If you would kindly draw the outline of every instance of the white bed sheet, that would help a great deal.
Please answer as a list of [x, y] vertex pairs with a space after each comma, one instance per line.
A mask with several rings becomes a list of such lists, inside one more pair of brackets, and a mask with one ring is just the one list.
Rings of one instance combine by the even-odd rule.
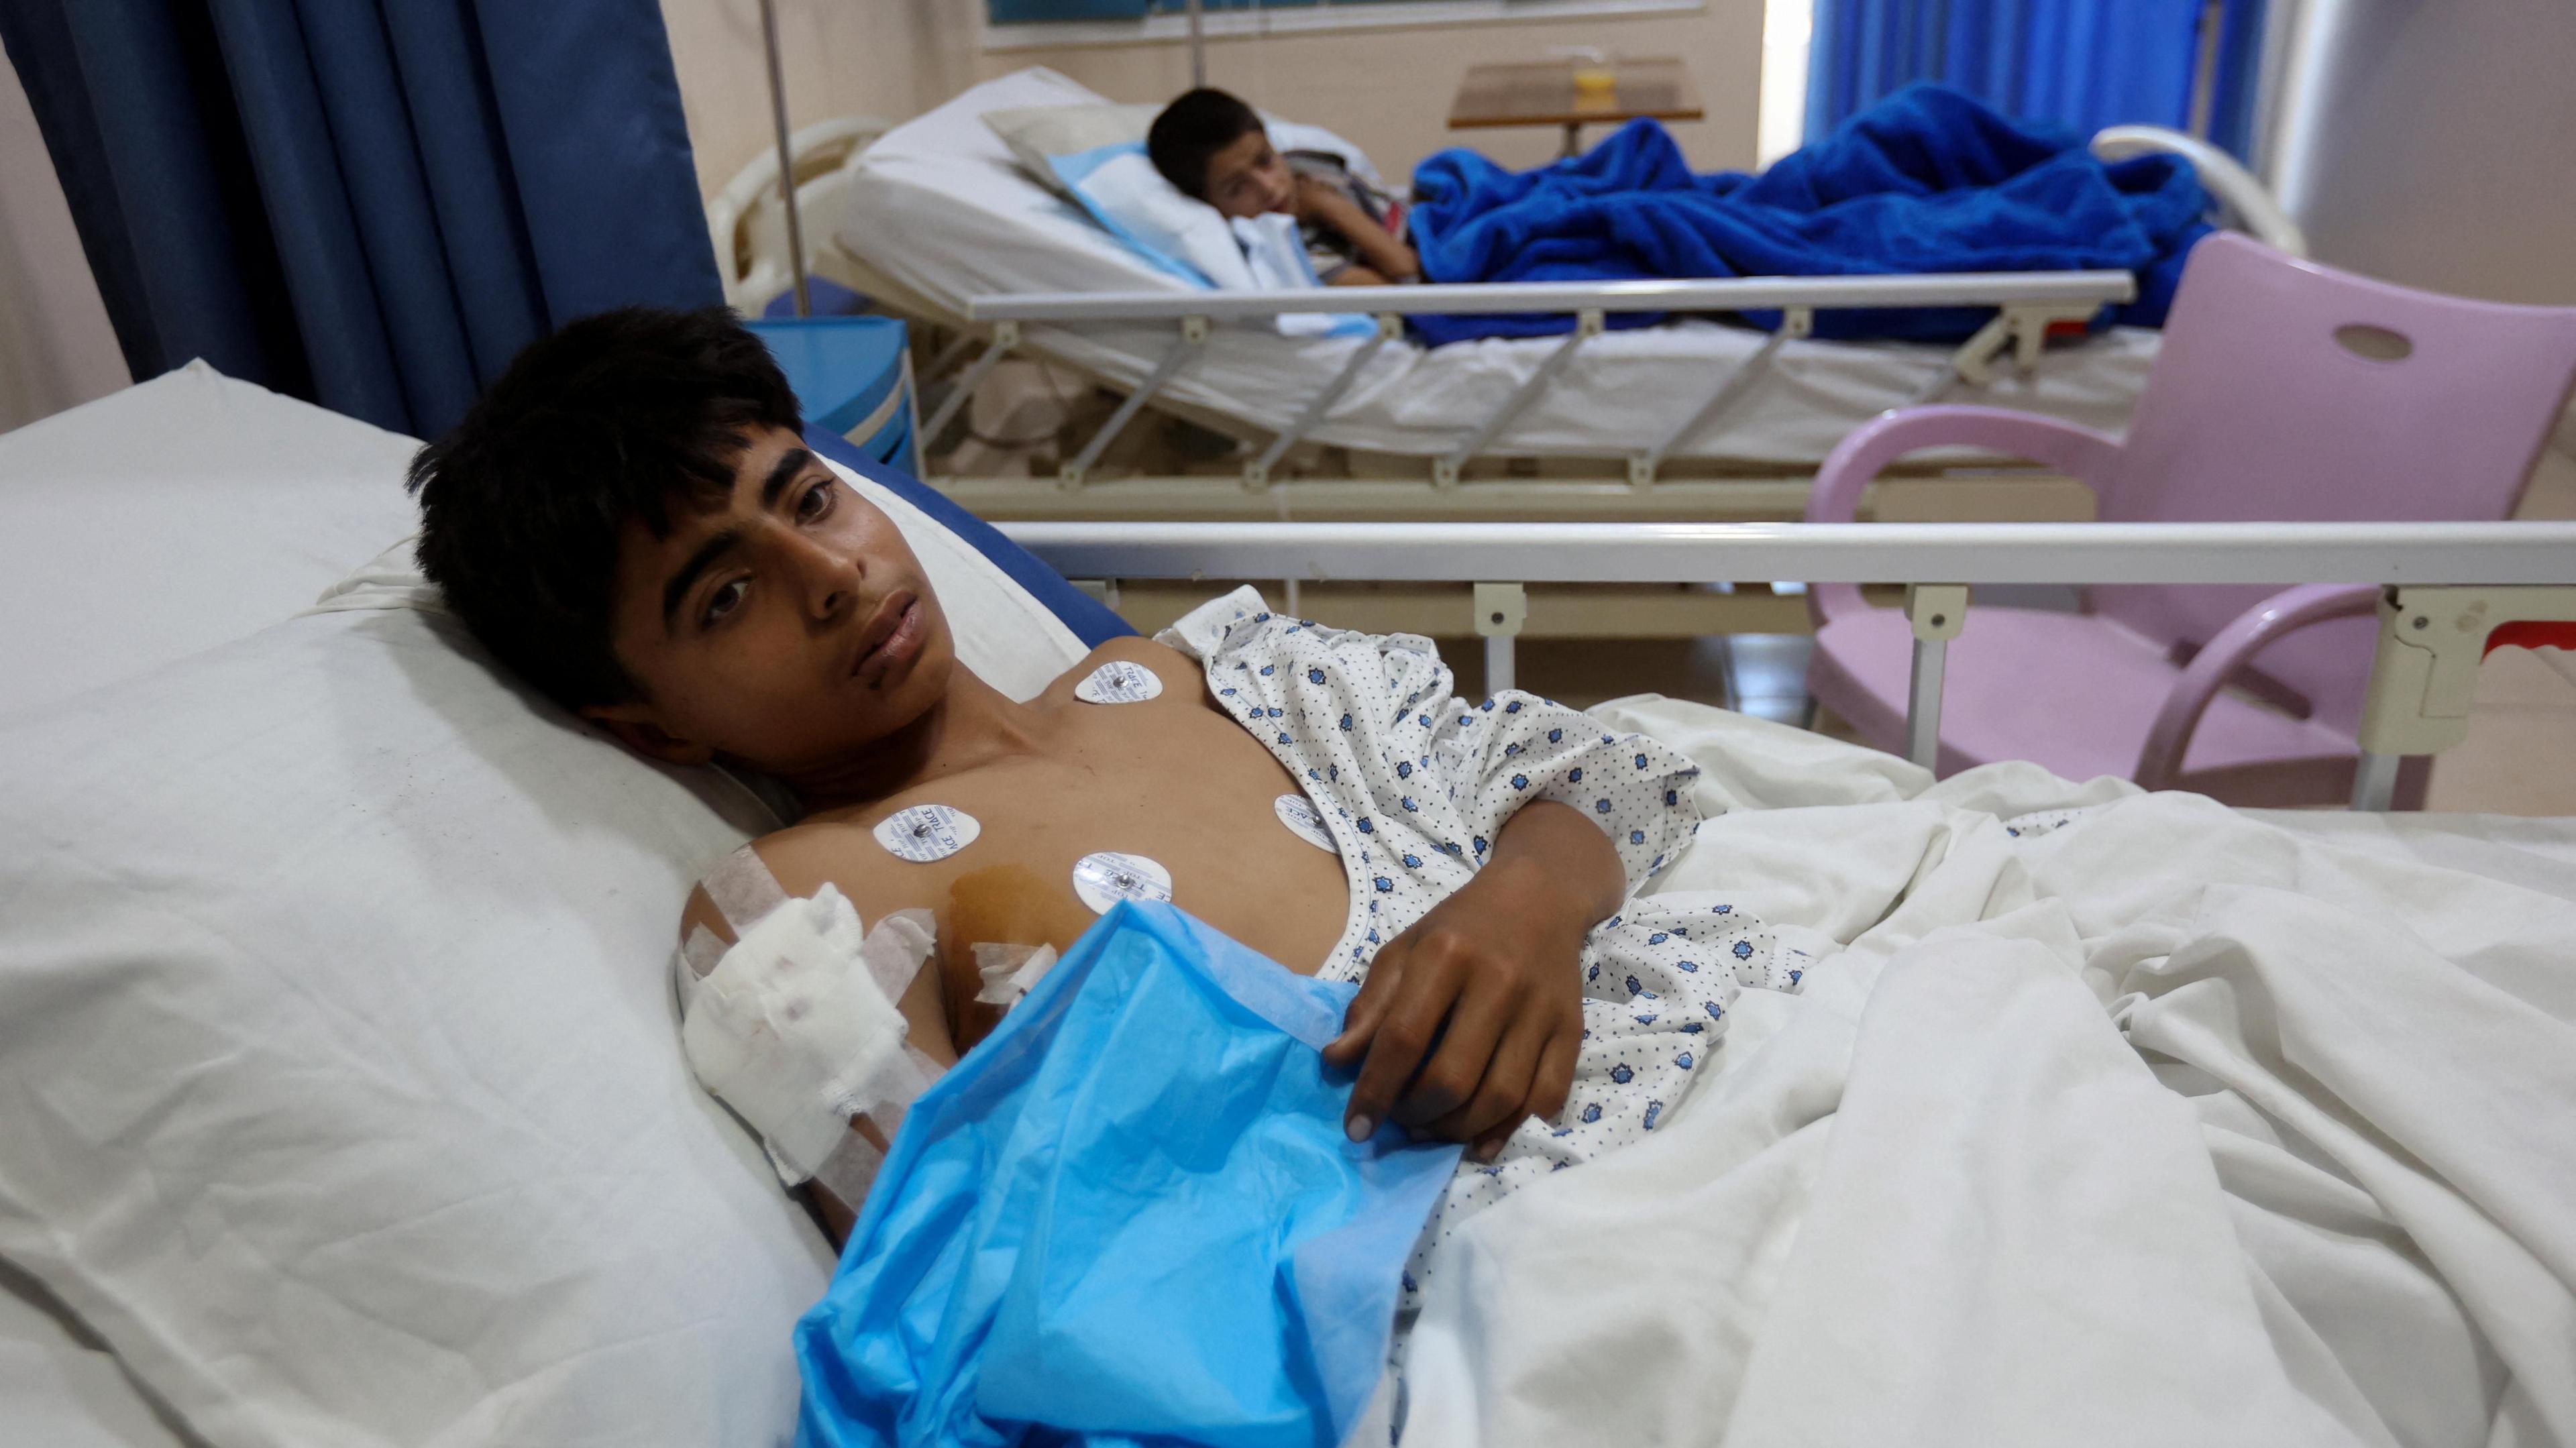
[[398, 480], [418, 442], [232, 378], [198, 360], [163, 376], [0, 436], [0, 642], [0, 717], [171, 663], [290, 616], [356, 564], [415, 528], [415, 508]]
[[[957, 314], [973, 295], [1008, 292], [1186, 290], [1024, 173], [980, 116], [1007, 107], [1099, 102], [1102, 98], [1051, 70], [1032, 68], [979, 85], [875, 142], [856, 166], [836, 240], [874, 269]], [[1510, 454], [1599, 456], [1645, 449], [1698, 409], [1724, 373], [1761, 346], [1764, 334], [1711, 322], [1608, 334], [1585, 344], [1568, 370], [1492, 446]], [[1912, 397], [1946, 368], [1949, 348], [1893, 343], [1792, 342], [1678, 456], [1812, 466], [1855, 425]], [[1426, 350], [1405, 342], [1385, 347], [1312, 435], [1319, 441], [1400, 454], [1437, 454], [1457, 445], [1510, 397], [1558, 342], [1550, 338], [1482, 341]], [[1200, 358], [1169, 385], [1172, 396], [1273, 431], [1284, 428], [1362, 344], [1349, 339], [1291, 339], [1249, 323], [1217, 330]], [[2156, 333], [2121, 328], [2077, 347], [2051, 350], [2033, 380], [2010, 375], [1971, 399], [2035, 411], [2115, 432], [2123, 426], [2156, 351]], [[1175, 339], [1171, 327], [1031, 329], [1034, 344], [1110, 378], [1140, 380]]]
[[200, 1442], [172, 1417], [158, 1412], [107, 1347], [95, 1339], [31, 1280], [0, 1262], [0, 1443], [38, 1448], [199, 1448]]
[[[1704, 766], [1703, 804], [1723, 807], [1658, 887], [1721, 890], [1767, 919], [1847, 943], [1811, 969], [1801, 998], [1746, 993], [1718, 1061], [1643, 1146], [1515, 1195], [1445, 1244], [1436, 1285], [1410, 1345], [1411, 1445], [1584, 1441], [2484, 1445], [2576, 1442], [2576, 1128], [2576, 821], [2227, 811], [2207, 800], [1999, 765], [1934, 785], [1908, 765], [1758, 722], [1661, 701], [1632, 699], [1594, 712], [1682, 747]], [[2008, 833], [2003, 819], [2067, 807], [2085, 814]]]

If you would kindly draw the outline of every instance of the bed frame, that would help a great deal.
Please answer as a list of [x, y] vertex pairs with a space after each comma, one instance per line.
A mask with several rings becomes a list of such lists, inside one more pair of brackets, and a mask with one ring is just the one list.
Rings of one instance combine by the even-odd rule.
[[[1951, 354], [1950, 365], [1907, 404], [1988, 386], [2002, 367], [2041, 368], [2049, 329], [2134, 297], [2134, 279], [2118, 271], [1332, 289], [1328, 292], [1051, 294], [974, 297], [963, 314], [918, 293], [846, 248], [826, 225], [810, 247], [809, 267], [916, 324], [915, 373], [923, 385], [949, 384], [935, 410], [917, 422], [927, 481], [979, 516], [996, 521], [1348, 521], [1781, 520], [1802, 514], [1813, 467], [1677, 456], [1682, 446], [1714, 424], [1788, 342], [1808, 334], [1818, 311], [1865, 306], [1993, 305], [1997, 316]], [[1709, 380], [1697, 410], [1666, 432], [1613, 456], [1507, 457], [1492, 446], [1615, 312], [1779, 310], [1782, 325], [1744, 362]], [[1552, 312], [1576, 324], [1526, 383], [1472, 431], [1436, 457], [1317, 447], [1309, 435], [1409, 313]], [[1217, 323], [1265, 321], [1287, 313], [1362, 313], [1376, 318], [1377, 332], [1278, 434], [1165, 393]], [[946, 472], [930, 450], [998, 365], [1011, 356], [1033, 357], [1115, 403], [1052, 478]], [[1678, 639], [1714, 632], [1808, 632], [1801, 600], [1758, 590], [1690, 590], [1635, 582], [1551, 588], [1531, 631], [1539, 636]], [[1863, 516], [2083, 521], [2094, 506], [2082, 484], [2019, 460], [1954, 458], [1893, 467], [1864, 494]], [[749, 309], [784, 287], [784, 226], [773, 158], [759, 158], [709, 208], [732, 302]], [[2091, 146], [2106, 161], [2162, 150], [2187, 156], [2230, 219], [2278, 248], [2304, 255], [2305, 239], [2252, 175], [2207, 143], [2159, 127], [2125, 126], [2098, 133]], [[890, 124], [850, 116], [809, 126], [792, 139], [800, 211], [827, 218], [843, 210], [861, 154]], [[1143, 380], [1096, 372], [1060, 345], [1079, 327], [1113, 322], [1171, 327], [1174, 341]], [[1326, 584], [1319, 591], [1366, 599], [1373, 625], [1430, 633], [1455, 605], [1442, 587]], [[1233, 442], [1223, 459], [1188, 461], [1165, 449], [1111, 451], [1148, 407]]]
[[1055, 568], [1113, 599], [1124, 579], [1226, 580], [1396, 580], [1473, 586], [1473, 631], [1485, 638], [1487, 690], [1511, 688], [1525, 587], [1532, 582], [1706, 584], [1791, 577], [1816, 582], [1903, 584], [1914, 640], [1906, 756], [1930, 769], [1937, 754], [1947, 642], [1968, 625], [1971, 584], [2368, 584], [2384, 590], [2353, 799], [2355, 809], [2387, 810], [2403, 758], [2431, 755], [2464, 741], [2480, 661], [2501, 642], [2576, 649], [2576, 523], [1833, 524], [1155, 523], [1030, 522], [1004, 525], [1005, 533]]
[[[1810, 470], [1758, 465], [1738, 476], [1716, 476], [1676, 452], [1713, 423], [1788, 341], [1808, 335], [1815, 311], [1854, 306], [1997, 306], [1996, 318], [1952, 353], [1950, 368], [1901, 406], [1924, 403], [1959, 387], [1986, 388], [2007, 348], [2021, 369], [2037, 368], [2050, 325], [2088, 320], [2101, 306], [2132, 299], [2135, 285], [2122, 273], [2058, 273], [1749, 279], [1571, 285], [1337, 289], [1327, 294], [1035, 294], [973, 298], [962, 315], [898, 282], [822, 229], [810, 265], [944, 340], [917, 360], [923, 383], [953, 383], [921, 433], [926, 452], [1005, 356], [1029, 354], [1125, 399], [1060, 468], [1053, 491], [1026, 479], [938, 475], [930, 479], [980, 515], [998, 518], [1307, 517], [1311, 518], [1786, 517], [1800, 510]], [[1491, 447], [1613, 312], [1732, 312], [1780, 309], [1784, 322], [1753, 356], [1711, 381], [1701, 406], [1666, 433], [1611, 456], [1539, 462], [1540, 478], [1490, 478], [1476, 465], [1503, 460]], [[1513, 397], [1443, 454], [1427, 457], [1357, 451], [1349, 478], [1281, 480], [1305, 440], [1407, 314], [1549, 313], [1573, 317], [1575, 329]], [[1280, 434], [1160, 395], [1213, 323], [1268, 320], [1292, 312], [1372, 314], [1380, 331]], [[2189, 158], [2225, 214], [2269, 244], [2303, 256], [2305, 238], [2252, 175], [2226, 154], [2191, 136], [2154, 126], [2120, 126], [2096, 134], [2091, 149], [2106, 161], [2165, 151]], [[728, 297], [741, 307], [784, 285], [774, 159], [755, 161], [709, 205], [719, 256], [727, 258]], [[1148, 405], [1240, 443], [1251, 456], [1218, 472], [1164, 471], [1105, 481], [1096, 475], [1110, 446]], [[845, 205], [854, 167], [887, 122], [850, 116], [808, 127], [793, 139], [800, 211], [830, 217]], [[1143, 379], [1099, 375], [1048, 344], [1066, 328], [1109, 322], [1175, 324], [1180, 339]], [[1212, 480], [1231, 472], [1240, 490]]]

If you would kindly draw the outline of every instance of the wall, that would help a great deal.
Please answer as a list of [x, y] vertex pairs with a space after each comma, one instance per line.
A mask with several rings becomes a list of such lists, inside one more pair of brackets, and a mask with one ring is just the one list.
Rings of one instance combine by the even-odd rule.
[[[1332, 32], [1208, 41], [1209, 80], [1281, 115], [1330, 127], [1362, 147], [1390, 177], [1403, 177], [1422, 156], [1465, 140], [1515, 168], [1551, 160], [1559, 139], [1553, 129], [1448, 132], [1444, 116], [1468, 64], [1545, 57], [1551, 47], [1586, 43], [1634, 56], [1682, 56], [1695, 75], [1708, 120], [1673, 127], [1696, 168], [1750, 168], [1755, 158], [1764, 0], [1709, 0], [1699, 13]], [[1114, 100], [1154, 103], [1188, 87], [1187, 46], [1165, 43], [985, 52], [980, 44], [980, 0], [778, 0], [792, 126], [856, 111], [903, 119], [946, 101], [970, 84], [1030, 65], [1048, 65]], [[757, 0], [663, 0], [703, 189], [712, 192], [771, 141]]]
[[[904, 120], [972, 81], [971, 56], [944, 28], [951, 0], [775, 0], [791, 128], [854, 112]], [[774, 142], [758, 0], [661, 0], [703, 195], [710, 195]]]
[[79, 242], [63, 194], [15, 69], [0, 61], [0, 432], [125, 387], [131, 380]]
[[2502, 301], [2576, 305], [2576, 6], [2566, 0], [2305, 0], [2290, 23], [2267, 155], [2267, 177], [2308, 234], [2318, 259], [2390, 280]]
[[[1639, 57], [1679, 56], [1693, 72], [1708, 120], [1672, 126], [1696, 169], [1749, 168], [1755, 163], [1763, 10], [1761, 0], [1710, 0], [1699, 13], [1298, 34], [1246, 39], [1211, 39], [1207, 47], [1208, 81], [1281, 116], [1330, 127], [1361, 147], [1390, 178], [1402, 178], [1421, 158], [1450, 145], [1467, 144], [1514, 168], [1543, 164], [1557, 155], [1561, 136], [1552, 128], [1449, 132], [1444, 120], [1463, 74], [1472, 64], [1546, 58], [1551, 47], [1585, 44]], [[981, 57], [981, 75], [997, 75], [1030, 63], [1048, 65], [1117, 101], [1150, 102], [1167, 99], [1189, 86], [1189, 51], [1182, 43], [987, 53]]]

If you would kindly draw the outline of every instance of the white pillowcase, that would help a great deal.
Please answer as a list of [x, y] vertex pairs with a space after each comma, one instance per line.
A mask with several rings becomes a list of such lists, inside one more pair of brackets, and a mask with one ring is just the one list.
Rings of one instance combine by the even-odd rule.
[[[1161, 107], [1100, 102], [1001, 108], [980, 116], [1028, 174], [1081, 207], [1097, 224], [1159, 270], [1188, 285], [1223, 290], [1279, 290], [1320, 286], [1291, 218], [1275, 215], [1231, 220], [1175, 188], [1154, 168], [1143, 141]], [[1265, 115], [1261, 118], [1276, 148], [1336, 154], [1354, 174], [1383, 190], [1383, 184], [1363, 153], [1331, 132]], [[1279, 317], [1276, 328], [1285, 335], [1365, 335], [1375, 327], [1369, 318], [1352, 314], [1305, 314]]]
[[224, 376], [200, 360], [102, 399], [0, 435], [0, 714], [34, 706], [186, 657], [287, 617], [382, 541], [415, 526], [415, 509], [398, 482], [418, 442]]
[[[1282, 290], [1320, 287], [1294, 219], [1281, 213], [1229, 220], [1211, 206], [1183, 195], [1154, 169], [1141, 144], [1121, 143], [1053, 160], [1057, 174], [1082, 207], [1106, 229], [1155, 266], [1194, 286], [1223, 290]], [[1365, 335], [1375, 324], [1362, 315], [1304, 313], [1279, 315], [1275, 326], [1282, 335]]]
[[1005, 144], [1025, 171], [1045, 185], [1072, 200], [1073, 195], [1054, 171], [1053, 159], [1116, 144], [1143, 142], [1160, 107], [1149, 105], [1101, 103], [1013, 107], [985, 112], [980, 118]]
[[[650, 768], [501, 677], [395, 559], [336, 590], [331, 609], [0, 724], [0, 1249], [64, 1300], [206, 1439], [214, 1444], [782, 1443], [791, 1435], [797, 1388], [787, 1332], [827, 1281], [832, 1258], [741, 1129], [693, 1085], [680, 1054], [666, 968], [680, 904], [700, 871], [775, 820], [722, 775]], [[984, 559], [873, 484], [860, 483], [906, 530], [957, 626], [961, 655], [1007, 692], [1029, 694], [1082, 654], [1077, 639]]]
[[[1054, 159], [1121, 143], [1143, 144], [1161, 107], [1149, 104], [1122, 104], [1096, 99], [1084, 102], [1000, 108], [981, 113], [981, 118], [1033, 179], [1069, 198], [1073, 195], [1055, 171]], [[1387, 190], [1381, 177], [1361, 150], [1324, 128], [1292, 122], [1261, 111], [1261, 120], [1278, 150], [1318, 152], [1338, 156], [1346, 167], [1378, 190]], [[1010, 78], [1045, 78], [1072, 92], [1089, 93], [1045, 68], [1030, 68]]]

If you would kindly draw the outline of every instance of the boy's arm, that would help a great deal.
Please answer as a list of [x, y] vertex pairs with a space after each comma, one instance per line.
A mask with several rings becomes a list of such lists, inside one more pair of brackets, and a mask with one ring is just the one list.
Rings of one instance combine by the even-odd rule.
[[[906, 1021], [906, 1041], [943, 1070], [954, 1065], [959, 1056], [948, 1014], [936, 955], [917, 974], [896, 1005]], [[861, 1202], [847, 1202], [820, 1182], [810, 1180], [790, 1190], [813, 1213], [835, 1250], [841, 1249], [854, 1226]], [[684, 941], [701, 926], [728, 947], [735, 942], [736, 935], [702, 887], [693, 890], [685, 906], [679, 932]], [[890, 1146], [892, 1133], [863, 1113], [852, 1117], [849, 1128], [881, 1154]]]
[[1619, 908], [1626, 890], [1620, 856], [1600, 828], [1568, 804], [1532, 799], [1499, 828], [1487, 863], [1477, 875], [1380, 950], [1346, 1016], [1344, 1032], [1324, 1053], [1334, 1066], [1361, 1065], [1346, 1116], [1350, 1136], [1363, 1140], [1386, 1118], [1441, 1137], [1467, 1141], [1478, 1156], [1489, 1158], [1524, 1117], [1553, 1118], [1569, 1094], [1583, 1026], [1578, 960], [1588, 931]]
[[[958, 1058], [943, 1003], [939, 973], [935, 961], [922, 969], [897, 1005], [908, 1022], [907, 1041], [944, 1070], [955, 1065]], [[810, 1180], [797, 1188], [836, 1252], [842, 1249], [854, 1227], [862, 1202], [847, 1202], [819, 1180]], [[890, 1148], [892, 1133], [864, 1114], [851, 1117], [850, 1128], [881, 1155]]]
[[1531, 695], [1508, 691], [1458, 715], [1434, 756], [1449, 788], [1478, 796], [1470, 815], [1500, 821], [1493, 835], [1456, 842], [1478, 875], [1380, 951], [1327, 1059], [1340, 1066], [1365, 1061], [1345, 1121], [1356, 1138], [1388, 1119], [1470, 1143], [1489, 1156], [1527, 1114], [1551, 1118], [1562, 1106], [1581, 1037], [1581, 953], [1586, 933], [1661, 868], [1699, 823], [1691, 762], [1658, 742], [1608, 731], [1589, 716]]
[[[1316, 177], [1301, 175], [1297, 180], [1301, 213], [1333, 229], [1350, 242], [1359, 254], [1359, 262], [1377, 274], [1368, 285], [1378, 281], [1412, 282], [1420, 279], [1419, 259], [1413, 249], [1396, 239], [1339, 189]], [[1337, 275], [1335, 285], [1363, 284], [1344, 281]]]

